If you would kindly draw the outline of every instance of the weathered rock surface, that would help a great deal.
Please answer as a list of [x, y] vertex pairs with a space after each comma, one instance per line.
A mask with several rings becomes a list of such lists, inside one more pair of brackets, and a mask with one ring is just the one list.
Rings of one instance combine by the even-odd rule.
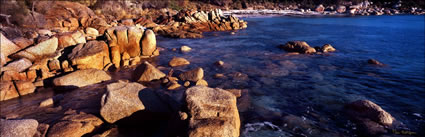
[[34, 42], [34, 40], [32, 40], [22, 37], [18, 37], [20, 38], [16, 38], [12, 40], [14, 44], [15, 43], [19, 48], [23, 49], [33, 44]]
[[169, 63], [170, 66], [173, 67], [181, 66], [185, 65], [189, 65], [190, 63], [189, 61], [183, 58], [179, 57], [176, 57], [172, 59]]
[[148, 62], [146, 61], [142, 64], [145, 66], [143, 66], [144, 68], [142, 73], [139, 79], [137, 80], [140, 81], [146, 82], [154, 80], [158, 80], [166, 76], [165, 74], [156, 68], [154, 68], [156, 67], [152, 65]]
[[215, 88], [210, 88], [202, 86], [196, 86], [186, 90], [186, 100], [188, 107], [190, 117], [189, 124], [189, 136], [194, 137], [201, 137], [205, 136], [214, 137], [239, 137], [240, 123], [239, 115], [236, 104], [236, 97], [231, 93], [227, 91], [221, 89]]
[[19, 95], [13, 83], [14, 82], [8, 81], [1, 81], [0, 84], [0, 101], [2, 101], [14, 98], [19, 97]]
[[7, 60], [6, 58], [10, 55], [16, 52], [22, 48], [19, 47], [14, 43], [8, 39], [2, 34], [4, 33], [1, 33], [0, 36], [1, 40], [0, 38], [1, 53], [0, 51], [1, 55], [1, 65], [5, 64]]
[[352, 116], [356, 119], [369, 119], [380, 124], [389, 126], [392, 125], [393, 121], [395, 121], [395, 118], [390, 115], [392, 114], [390, 114], [381, 108], [381, 107], [374, 103], [368, 100], [359, 100], [346, 105], [347, 114], [351, 115]]
[[111, 48], [117, 46], [120, 48], [115, 49], [119, 51], [120, 55], [126, 52], [131, 56], [129, 57], [134, 57], [139, 56], [141, 52], [140, 45], [140, 41], [143, 35], [144, 30], [141, 29], [137, 27], [133, 27], [120, 26], [116, 27], [108, 28], [105, 34], [108, 39], [108, 43]]
[[94, 40], [100, 35], [98, 31], [99, 30], [95, 30], [97, 29], [91, 27], [87, 27], [85, 30], [85, 35], [87, 40]]
[[146, 30], [143, 36], [142, 41], [142, 55], [145, 56], [159, 55], [159, 53], [155, 53], [156, 50], [157, 52], [156, 43], [156, 39], [155, 35], [153, 31], [149, 29], [150, 30]]
[[203, 79], [204, 75], [204, 72], [202, 68], [198, 67], [199, 68], [196, 68], [192, 70], [185, 72], [179, 75], [179, 77], [182, 81], [186, 81], [186, 80], [194, 82], [198, 82], [196, 81]]
[[8, 64], [0, 70], [3, 71], [9, 71], [9, 70], [11, 71], [22, 72], [32, 66], [32, 62], [30, 60], [24, 58], [17, 60]]
[[28, 81], [19, 81], [15, 82], [16, 89], [17, 89], [20, 96], [26, 95], [34, 92], [36, 88], [32, 82]]
[[36, 120], [32, 119], [13, 120], [10, 120], [0, 119], [0, 136], [5, 137], [32, 137], [36, 134], [38, 125], [38, 123]]
[[105, 71], [94, 69], [86, 69], [84, 70], [78, 70], [69, 74], [54, 79], [53, 82], [55, 86], [60, 86], [69, 87], [67, 86], [74, 87], [81, 87], [93, 84], [102, 82], [103, 81], [111, 80], [111, 76], [108, 75]]
[[60, 34], [58, 37], [58, 48], [61, 49], [65, 48], [69, 46], [75, 45], [83, 43], [87, 43], [86, 42], [85, 34], [81, 31], [74, 31], [76, 32], [71, 32]]
[[58, 48], [58, 38], [54, 37], [47, 40], [41, 42], [34, 46], [29, 47], [24, 50], [12, 55], [14, 59], [15, 58], [26, 58], [32, 61], [34, 61], [45, 56], [50, 55], [55, 53], [57, 48]]
[[107, 45], [105, 42], [101, 41], [89, 41], [88, 43], [84, 44], [80, 44], [73, 49], [71, 54], [68, 55], [68, 57], [71, 61], [73, 66], [77, 66], [78, 69], [85, 69], [92, 68], [102, 70], [105, 66], [111, 62], [109, 54], [109, 50]]
[[282, 45], [278, 46], [286, 51], [291, 52], [296, 52], [304, 54], [308, 54], [315, 53], [316, 51], [315, 49], [309, 46], [306, 42], [302, 41], [290, 41], [288, 42], [284, 45]]
[[145, 108], [139, 97], [139, 92], [144, 89], [146, 88], [146, 87], [138, 83], [133, 82], [131, 83], [120, 81], [118, 82], [107, 85], [107, 92], [102, 96], [100, 113], [103, 118], [109, 123], [113, 123], [123, 118], [127, 117], [131, 115], [135, 112], [146, 109]]
[[51, 137], [80, 137], [95, 130], [95, 129], [103, 123], [101, 119], [91, 114], [86, 114], [81, 112], [80, 114], [72, 114], [64, 116], [59, 122], [55, 124], [49, 129], [48, 136]]

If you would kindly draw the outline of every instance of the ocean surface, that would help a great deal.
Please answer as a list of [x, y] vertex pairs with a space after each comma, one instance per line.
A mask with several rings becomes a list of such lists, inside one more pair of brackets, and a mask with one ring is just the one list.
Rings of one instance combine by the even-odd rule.
[[[197, 67], [204, 67], [205, 77], [211, 87], [218, 87], [226, 89], [243, 89], [243, 96], [238, 99], [238, 107], [240, 112], [242, 125], [241, 130], [242, 136], [272, 137], [277, 136], [354, 136], [359, 133], [350, 119], [343, 111], [344, 104], [360, 99], [367, 99], [376, 103], [405, 125], [408, 131], [414, 132], [418, 136], [424, 135], [425, 126], [425, 77], [424, 36], [424, 16], [399, 15], [401, 16], [371, 16], [337, 17], [256, 17], [242, 18], [248, 22], [248, 29], [232, 32], [212, 32], [204, 33], [205, 38], [199, 39], [180, 39], [158, 38], [158, 46], [164, 48], [158, 60], [159, 65], [166, 66], [169, 60], [174, 57], [183, 57], [189, 60], [192, 64], [177, 69], [182, 71]], [[305, 41], [312, 47], [330, 44], [338, 50], [334, 53], [315, 55], [290, 55], [276, 46], [293, 40], [300, 40]], [[189, 45], [193, 50], [187, 54], [171, 50], [183, 45]], [[367, 59], [376, 59], [386, 65], [381, 67], [367, 64]], [[213, 64], [219, 60], [225, 61], [224, 67], [218, 67]], [[216, 73], [224, 74], [226, 78], [213, 78]]]

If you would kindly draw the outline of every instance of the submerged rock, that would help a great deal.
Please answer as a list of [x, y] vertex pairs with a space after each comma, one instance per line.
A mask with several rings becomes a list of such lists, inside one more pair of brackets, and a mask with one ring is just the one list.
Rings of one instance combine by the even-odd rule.
[[184, 58], [178, 57], [176, 57], [172, 59], [169, 63], [170, 66], [173, 67], [181, 66], [185, 65], [189, 65], [190, 63], [189, 61]]
[[3, 137], [33, 137], [37, 132], [38, 123], [36, 120], [32, 119], [13, 120], [10, 120], [0, 119], [0, 136]]
[[186, 81], [186, 80], [194, 82], [198, 82], [196, 81], [203, 79], [204, 75], [204, 72], [202, 68], [198, 67], [199, 68], [196, 68], [192, 70], [185, 72], [179, 75], [179, 77], [182, 81]]
[[210, 88], [202, 86], [196, 86], [186, 90], [186, 97], [187, 107], [189, 111], [190, 118], [189, 123], [189, 137], [199, 137], [203, 136], [216, 137], [238, 137], [240, 128], [240, 122], [238, 110], [236, 104], [236, 97], [231, 93], [222, 89], [216, 88]]
[[290, 41], [288, 42], [284, 45], [280, 45], [279, 47], [289, 52], [296, 52], [304, 54], [308, 54], [315, 53], [316, 51], [315, 49], [311, 47], [304, 41]]
[[383, 66], [384, 64], [374, 59], [370, 59], [366, 62], [368, 62], [368, 64], [380, 66]]
[[103, 81], [111, 80], [111, 76], [108, 75], [105, 71], [94, 69], [88, 69], [84, 70], [78, 70], [76, 71], [61, 77], [55, 78], [53, 81], [53, 82], [55, 86], [72, 87], [82, 87], [93, 84], [99, 83]]
[[154, 80], [158, 80], [166, 76], [164, 73], [159, 70], [149, 63], [149, 62], [146, 61], [142, 64], [145, 66], [143, 66], [144, 68], [142, 73], [139, 79], [137, 80], [139, 81], [148, 82]]
[[51, 137], [80, 137], [84, 135], [93, 131], [103, 123], [101, 119], [91, 114], [86, 114], [81, 112], [80, 114], [72, 114], [64, 116], [59, 122], [55, 124], [49, 129], [48, 136]]
[[87, 69], [92, 68], [102, 70], [105, 66], [111, 62], [109, 54], [109, 50], [107, 45], [105, 42], [101, 41], [89, 41], [88, 43], [84, 44], [80, 44], [73, 49], [71, 54], [68, 55], [68, 57], [71, 61], [73, 66], [75, 66], [79, 69]]
[[131, 115], [135, 112], [146, 109], [145, 108], [139, 97], [139, 92], [144, 89], [146, 88], [146, 87], [138, 83], [133, 82], [131, 83], [120, 81], [118, 82], [107, 85], [107, 92], [102, 96], [100, 113], [103, 118], [109, 123], [113, 123], [123, 118], [127, 117]]
[[329, 52], [333, 52], [337, 50], [329, 44], [326, 44], [321, 47], [321, 51], [325, 53]]

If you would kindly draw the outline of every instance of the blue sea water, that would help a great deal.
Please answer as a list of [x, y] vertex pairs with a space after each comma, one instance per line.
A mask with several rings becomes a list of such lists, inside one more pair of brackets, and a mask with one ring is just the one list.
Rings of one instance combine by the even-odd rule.
[[[238, 105], [241, 116], [243, 136], [285, 136], [286, 133], [273, 131], [269, 132], [260, 129], [253, 131], [248, 131], [247, 125], [268, 121], [291, 134], [304, 134], [312, 137], [317, 132], [301, 131], [296, 131], [286, 126], [285, 116], [291, 115], [312, 121], [313, 127], [339, 134], [348, 135], [356, 135], [355, 131], [348, 116], [342, 112], [344, 104], [360, 99], [368, 99], [379, 105], [408, 127], [412, 131], [424, 136], [425, 95], [424, 16], [401, 16], [366, 16], [344, 17], [256, 17], [244, 18], [248, 23], [248, 29], [236, 31], [233, 35], [229, 32], [214, 32], [204, 33], [205, 38], [199, 39], [179, 39], [159, 38], [157, 46], [165, 48], [160, 57], [159, 65], [166, 65], [172, 57], [184, 57], [190, 61], [191, 65], [177, 69], [185, 70], [201, 66], [205, 71], [205, 78], [211, 87], [244, 89], [246, 95], [239, 98]], [[325, 44], [330, 44], [338, 50], [334, 53], [315, 55], [290, 55], [276, 46], [294, 40], [304, 40], [311, 46], [321, 46]], [[189, 45], [193, 50], [188, 53], [182, 53], [170, 50], [174, 48], [178, 48], [183, 45]], [[387, 65], [381, 67], [367, 64], [367, 59], [375, 59]], [[217, 67], [212, 64], [220, 59], [225, 62], [225, 67]], [[225, 74], [225, 78], [218, 79], [213, 77], [217, 73]]]

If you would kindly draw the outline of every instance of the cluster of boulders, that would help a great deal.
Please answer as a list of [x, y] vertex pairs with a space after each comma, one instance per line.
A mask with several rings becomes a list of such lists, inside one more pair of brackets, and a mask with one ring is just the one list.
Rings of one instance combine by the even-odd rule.
[[344, 13], [352, 15], [382, 15], [407, 14], [405, 13], [410, 14], [420, 15], [425, 14], [425, 10], [424, 10], [420, 8], [413, 7], [410, 9], [405, 9], [401, 10], [396, 5], [395, 8], [385, 8], [379, 7], [373, 4], [372, 2], [365, 1], [363, 2], [358, 3], [360, 4], [353, 5], [348, 3], [347, 5], [327, 6], [326, 7], [321, 4], [317, 6], [314, 10], [315, 11], [324, 14], [334, 14], [338, 13], [342, 14]]
[[160, 22], [167, 25], [160, 25], [153, 27], [153, 30], [159, 34], [170, 37], [181, 38], [198, 38], [202, 37], [202, 32], [217, 31], [229, 31], [243, 29], [247, 27], [247, 22], [240, 19], [231, 15], [227, 16], [224, 16], [220, 8], [206, 12], [202, 11], [188, 10], [182, 10], [174, 15], [171, 15], [163, 18], [163, 20], [158, 22]]
[[[46, 39], [39, 42], [31, 42], [35, 40], [21, 37], [15, 39], [11, 41], [1, 33], [1, 54], [2, 72], [0, 77], [2, 81], [1, 100], [5, 100], [34, 92], [35, 87], [31, 82], [39, 83], [35, 86], [42, 86], [44, 80], [64, 73], [76, 70], [90, 69], [107, 70], [113, 66], [116, 68], [123, 66], [135, 65], [140, 62], [141, 58], [147, 58], [159, 55], [159, 51], [156, 47], [156, 40], [155, 35], [151, 30], [133, 26], [119, 26], [108, 29], [103, 36], [108, 40], [88, 40], [85, 33], [79, 30], [51, 35], [40, 36], [34, 39]], [[16, 45], [23, 43], [19, 41], [30, 41], [23, 46]], [[93, 27], [85, 30], [97, 31]], [[91, 37], [97, 37], [103, 35], [91, 36], [87, 34]]]
[[286, 51], [298, 54], [316, 54], [332, 52], [336, 51], [336, 49], [329, 44], [326, 44], [321, 47], [311, 47], [306, 43], [308, 42], [302, 41], [290, 41], [283, 45], [279, 45], [279, 48], [283, 49]]

